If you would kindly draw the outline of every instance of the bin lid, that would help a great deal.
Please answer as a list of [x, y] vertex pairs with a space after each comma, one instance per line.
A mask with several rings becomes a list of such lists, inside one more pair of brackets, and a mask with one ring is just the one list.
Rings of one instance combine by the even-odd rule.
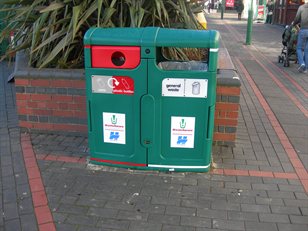
[[122, 46], [130, 46], [153, 47], [174, 47], [207, 48], [219, 48], [219, 40], [220, 36], [218, 31], [212, 30], [203, 30], [181, 29], [176, 29], [153, 27], [146, 27], [142, 28], [92, 28], [87, 31], [84, 37], [84, 45], [99, 45]]

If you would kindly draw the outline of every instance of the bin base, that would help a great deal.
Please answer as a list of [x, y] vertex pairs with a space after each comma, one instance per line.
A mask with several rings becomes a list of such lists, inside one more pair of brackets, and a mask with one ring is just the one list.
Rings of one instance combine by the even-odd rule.
[[90, 159], [90, 163], [94, 164], [103, 165], [114, 166], [128, 168], [135, 167], [142, 168], [147, 167], [147, 165], [142, 163], [138, 163], [126, 162], [111, 160], [97, 158], [91, 157]]
[[112, 167], [116, 167], [133, 169], [154, 171], [169, 172], [208, 172], [211, 166], [211, 161], [208, 165], [202, 166], [192, 166], [172, 165], [164, 165], [148, 164], [139, 163], [123, 162], [111, 160], [107, 160], [98, 158], [95, 158], [91, 157], [89, 163], [91, 164], [108, 166]]
[[158, 165], [150, 164], [148, 165], [148, 169], [161, 171], [176, 172], [208, 172], [210, 168], [211, 164], [210, 162], [208, 165], [204, 166], [190, 166], [172, 165]]

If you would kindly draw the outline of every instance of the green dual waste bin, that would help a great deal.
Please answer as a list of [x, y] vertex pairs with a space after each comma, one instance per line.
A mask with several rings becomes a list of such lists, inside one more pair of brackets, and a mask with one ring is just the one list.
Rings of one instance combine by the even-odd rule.
[[[208, 171], [211, 163], [211, 157], [216, 91], [216, 82], [219, 36], [218, 31], [208, 30], [169, 29], [152, 27], [144, 28], [93, 28], [88, 30], [84, 38], [86, 86], [90, 157], [90, 163], [121, 167], [167, 171]], [[174, 62], [166, 59], [161, 50], [169, 47], [184, 48], [204, 48], [208, 53], [208, 62]]]

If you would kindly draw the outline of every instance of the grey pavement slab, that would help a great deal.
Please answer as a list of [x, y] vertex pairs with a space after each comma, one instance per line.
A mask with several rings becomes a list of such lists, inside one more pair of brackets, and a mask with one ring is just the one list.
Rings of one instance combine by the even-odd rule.
[[[127, 229], [136, 230], [148, 229], [167, 230], [167, 228], [195, 230], [203, 228], [217, 228], [229, 230], [257, 230], [261, 228], [268, 230], [275, 229], [282, 224], [290, 225], [295, 224], [305, 226], [307, 199], [304, 193], [298, 192], [296, 197], [294, 192], [290, 191], [294, 186], [301, 187], [295, 182], [289, 182], [284, 179], [274, 179], [268, 182], [266, 178], [250, 177], [233, 177], [209, 175], [205, 177], [199, 176], [197, 185], [192, 186], [191, 190], [198, 196], [188, 200], [184, 191], [185, 182], [193, 181], [197, 177], [193, 174], [172, 173], [166, 176], [157, 175], [151, 175], [152, 183], [148, 182], [149, 178], [147, 172], [133, 171], [129, 172], [107, 171], [111, 168], [102, 167], [102, 170], [95, 171], [85, 168], [75, 171], [71, 169], [64, 175], [59, 183], [46, 187], [54, 189], [47, 192], [49, 198], [58, 198], [55, 207], [51, 207], [55, 220], [60, 225], [73, 225], [78, 228], [86, 226], [98, 230], [102, 228], [117, 230], [123, 230]], [[81, 176], [86, 183], [76, 192], [61, 191], [68, 181], [73, 185], [78, 184]], [[60, 165], [48, 165], [48, 168], [44, 168], [43, 173], [47, 171], [55, 175], [59, 174]], [[115, 197], [113, 193], [119, 193], [119, 187], [128, 183], [129, 179], [135, 179], [133, 183], [139, 186], [135, 188], [121, 187], [121, 194]], [[157, 188], [169, 189], [169, 193], [157, 195]], [[179, 182], [180, 187], [170, 191], [171, 186], [175, 180]], [[143, 189], [148, 187], [149, 183], [156, 186], [144, 194]], [[206, 194], [201, 192], [205, 184], [210, 188]], [[103, 185], [110, 190], [101, 190], [100, 185]], [[174, 198], [173, 191], [182, 196]], [[46, 161], [40, 160], [38, 164], [43, 165]], [[80, 203], [80, 201], [89, 201], [89, 203]], [[217, 180], [222, 184], [214, 184]], [[231, 182], [233, 187], [228, 188]], [[223, 190], [227, 189], [228, 193]]]

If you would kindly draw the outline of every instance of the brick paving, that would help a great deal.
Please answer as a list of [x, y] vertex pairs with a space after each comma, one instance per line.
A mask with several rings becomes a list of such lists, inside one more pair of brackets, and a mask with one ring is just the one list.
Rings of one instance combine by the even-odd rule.
[[100, 171], [95, 171], [83, 164], [47, 161], [40, 160], [39, 164], [42, 172], [50, 207], [53, 213], [58, 230], [85, 230], [90, 227], [94, 230], [203, 230], [207, 228], [226, 230], [259, 230], [259, 226], [269, 230], [276, 230], [285, 224], [293, 230], [307, 230], [307, 218], [308, 198], [299, 180], [293, 180], [261, 177], [216, 175], [206, 174], [189, 174], [175, 173], [171, 174], [151, 173], [121, 169], [115, 171], [111, 168], [103, 167]]
[[1, 169], [0, 174], [0, 230], [10, 231], [25, 230], [38, 230], [36, 219], [32, 202], [32, 196], [30, 190], [25, 166], [23, 160], [20, 136], [20, 130], [18, 126], [18, 120], [15, 105], [15, 89], [13, 83], [7, 83], [7, 78], [11, 71], [13, 66], [8, 66], [5, 62], [1, 62], [0, 65], [0, 128], [0, 165]]
[[[0, 230], [67, 230], [72, 231], [97, 230], [112, 231], [110, 230], [134, 231], [143, 230], [175, 231], [188, 230], [196, 231], [215, 230], [272, 230], [282, 231], [293, 230], [308, 230], [308, 214], [307, 141], [307, 88], [308, 76], [297, 73], [295, 63], [285, 69], [276, 62], [281, 49], [281, 35], [283, 28], [279, 26], [254, 24], [253, 33], [253, 47], [244, 47], [246, 22], [234, 20], [235, 16], [225, 13], [225, 19], [221, 21], [218, 14], [211, 14], [208, 19], [209, 27], [220, 31], [222, 36], [222, 45], [227, 47], [240, 76], [242, 85], [240, 102], [241, 110], [237, 136], [236, 147], [214, 147], [213, 154], [214, 164], [211, 173], [170, 173], [132, 170], [108, 167], [99, 167], [87, 164], [88, 150], [86, 137], [42, 134], [21, 134], [18, 128], [14, 102], [14, 85], [6, 83], [5, 78], [1, 80], [0, 116], [1, 192], [0, 207], [5, 214], [0, 222]], [[8, 74], [5, 63], [1, 63], [2, 77]], [[36, 156], [37, 161], [30, 161], [33, 152]], [[20, 206], [21, 201], [26, 204]]]
[[31, 140], [35, 153], [39, 154], [52, 155], [62, 156], [77, 157], [85, 157], [89, 155], [88, 145], [86, 137], [79, 137], [69, 136], [50, 134], [31, 134]]

